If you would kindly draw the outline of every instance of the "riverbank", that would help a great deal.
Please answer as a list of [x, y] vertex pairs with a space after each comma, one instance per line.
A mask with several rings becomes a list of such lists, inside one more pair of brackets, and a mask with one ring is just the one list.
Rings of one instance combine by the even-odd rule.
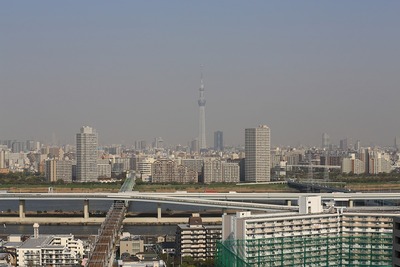
[[[254, 184], [219, 183], [209, 184], [157, 184], [143, 183], [135, 185], [134, 190], [142, 192], [166, 192], [185, 191], [194, 193], [207, 192], [227, 193], [231, 191], [242, 192], [240, 193], [263, 192], [297, 192], [295, 189], [289, 188], [285, 182], [280, 182], [276, 183]], [[88, 184], [84, 183], [71, 183], [69, 184], [36, 184], [32, 185], [24, 184], [4, 184], [0, 185], [0, 189], [13, 193], [44, 193], [48, 192], [61, 193], [77, 193], [100, 192], [107, 192], [114, 193], [119, 191], [121, 184], [119, 183], [110, 184], [98, 183], [92, 183]]]

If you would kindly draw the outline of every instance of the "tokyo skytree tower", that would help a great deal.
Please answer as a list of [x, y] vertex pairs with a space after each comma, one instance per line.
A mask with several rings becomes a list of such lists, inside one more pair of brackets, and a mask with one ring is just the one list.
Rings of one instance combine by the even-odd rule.
[[204, 97], [204, 90], [203, 75], [201, 72], [201, 84], [199, 90], [200, 93], [198, 102], [199, 108], [199, 146], [200, 150], [202, 149], [206, 149], [206, 144], [205, 125], [205, 107], [206, 101]]

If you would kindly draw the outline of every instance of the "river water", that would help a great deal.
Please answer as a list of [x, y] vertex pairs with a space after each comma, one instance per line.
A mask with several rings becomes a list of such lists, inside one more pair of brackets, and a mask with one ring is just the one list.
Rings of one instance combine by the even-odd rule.
[[[52, 225], [42, 225], [38, 228], [41, 234], [73, 234], [77, 236], [85, 236], [94, 235], [98, 233], [99, 225], [64, 225], [60, 226]], [[152, 226], [134, 225], [123, 226], [123, 232], [129, 232], [135, 235], [174, 235], [176, 230], [176, 226], [170, 225], [154, 225]], [[6, 236], [11, 234], [26, 235], [33, 235], [33, 225], [11, 225], [7, 224], [7, 225], [0, 226], [0, 236]]]
[[[75, 200], [62, 201], [46, 200], [26, 200], [25, 205], [26, 211], [52, 211], [56, 210], [69, 211], [83, 211], [83, 201]], [[157, 203], [143, 202], [134, 202], [130, 204], [128, 211], [135, 212], [150, 212], [157, 213]], [[185, 205], [161, 204], [162, 211], [168, 210], [167, 209], [171, 210], [190, 211], [188, 210], [197, 211], [202, 211], [210, 209], [206, 207]], [[89, 209], [91, 212], [96, 211], [107, 211], [111, 206], [113, 202], [111, 201], [92, 201], [92, 199], [89, 203]], [[10, 200], [0, 200], [0, 212], [4, 212], [8, 210], [14, 211], [18, 211], [18, 201]]]

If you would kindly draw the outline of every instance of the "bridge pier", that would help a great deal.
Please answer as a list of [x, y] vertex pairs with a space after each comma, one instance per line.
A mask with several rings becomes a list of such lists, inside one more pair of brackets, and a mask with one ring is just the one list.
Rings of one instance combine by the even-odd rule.
[[157, 205], [157, 218], [159, 221], [162, 217], [162, 210], [161, 205], [159, 202]]
[[354, 206], [354, 201], [350, 199], [348, 202], [348, 206], [349, 208], [353, 208]]
[[292, 201], [290, 200], [286, 200], [285, 203], [287, 206], [292, 206]]
[[25, 218], [25, 200], [19, 200], [19, 218]]
[[84, 219], [89, 219], [89, 201], [90, 200], [86, 199], [84, 201], [84, 206], [83, 210], [84, 214]]

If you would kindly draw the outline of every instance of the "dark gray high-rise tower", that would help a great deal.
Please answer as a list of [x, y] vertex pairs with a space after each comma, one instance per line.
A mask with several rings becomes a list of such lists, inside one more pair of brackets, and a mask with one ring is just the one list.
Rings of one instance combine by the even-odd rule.
[[206, 144], [205, 125], [205, 107], [206, 101], [204, 97], [204, 91], [203, 74], [201, 74], [201, 85], [199, 89], [200, 94], [199, 97], [198, 103], [199, 107], [199, 147], [201, 151], [201, 149], [205, 149], [207, 148]]
[[219, 151], [223, 151], [224, 147], [223, 142], [223, 132], [221, 131], [217, 131], [215, 132], [214, 133], [214, 150]]

